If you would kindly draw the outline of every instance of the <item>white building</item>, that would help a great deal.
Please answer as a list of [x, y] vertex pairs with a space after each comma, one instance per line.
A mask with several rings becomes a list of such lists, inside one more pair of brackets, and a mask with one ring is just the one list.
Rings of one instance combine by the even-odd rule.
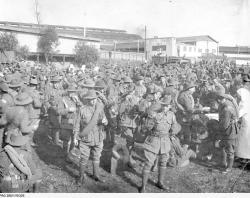
[[149, 59], [153, 56], [159, 55], [162, 56], [177, 56], [177, 51], [176, 38], [170, 37], [166, 37], [164, 38], [151, 38], [147, 39], [146, 46], [147, 55]]
[[[74, 48], [77, 42], [79, 41], [83, 41], [88, 45], [92, 46], [99, 50], [100, 48], [100, 42], [96, 41], [92, 41], [81, 39], [77, 39], [73, 37], [71, 38], [65, 38], [59, 37], [59, 44], [57, 48], [55, 49], [57, 53], [62, 54], [74, 54]], [[20, 45], [27, 45], [29, 48], [30, 52], [37, 53], [35, 52], [39, 52], [37, 48], [37, 44], [39, 37], [40, 36], [30, 34], [26, 34], [18, 33], [16, 35]]]
[[175, 56], [184, 57], [197, 60], [200, 57], [207, 54], [211, 54], [218, 55], [218, 41], [207, 35], [202, 36], [180, 37], [165, 37], [161, 38], [155, 37], [146, 39], [146, 45], [145, 44], [145, 40], [138, 40], [123, 42], [118, 43], [116, 46], [116, 50], [121, 51], [128, 51], [139, 52], [144, 51], [144, 46], [146, 46], [146, 51], [148, 61], [154, 56]]
[[225, 56], [230, 59], [234, 61], [238, 65], [250, 65], [250, 47], [246, 46], [220, 46], [219, 49], [219, 53], [221, 56]]
[[193, 58], [197, 59], [197, 58], [207, 54], [211, 54], [218, 55], [218, 41], [207, 35], [203, 36], [199, 36], [185, 37], [180, 37], [176, 39], [177, 41], [177, 52], [178, 56], [182, 57]]

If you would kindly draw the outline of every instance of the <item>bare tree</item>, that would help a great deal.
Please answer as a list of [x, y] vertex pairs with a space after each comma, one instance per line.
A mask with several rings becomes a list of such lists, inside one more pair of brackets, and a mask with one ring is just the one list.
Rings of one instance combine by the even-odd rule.
[[39, 9], [39, 1], [38, 0], [34, 0], [35, 11], [35, 15], [37, 23], [39, 26], [41, 23], [41, 17]]

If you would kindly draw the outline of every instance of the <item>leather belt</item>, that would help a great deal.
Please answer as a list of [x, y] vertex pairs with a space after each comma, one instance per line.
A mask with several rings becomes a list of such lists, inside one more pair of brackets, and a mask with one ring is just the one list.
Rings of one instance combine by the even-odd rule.
[[149, 135], [162, 138], [163, 137], [167, 137], [170, 135], [167, 133], [159, 133], [155, 132], [157, 133], [152, 133]]

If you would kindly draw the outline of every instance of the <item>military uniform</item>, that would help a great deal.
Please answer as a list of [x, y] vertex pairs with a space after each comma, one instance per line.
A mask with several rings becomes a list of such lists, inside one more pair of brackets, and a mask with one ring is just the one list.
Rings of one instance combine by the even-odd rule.
[[190, 144], [191, 138], [190, 123], [192, 119], [195, 108], [195, 104], [194, 99], [192, 95], [189, 91], [190, 90], [185, 90], [180, 93], [178, 98], [177, 101], [181, 106], [184, 109], [179, 109], [177, 112], [177, 119], [179, 123], [180, 123], [182, 127], [182, 131], [180, 135], [183, 135], [184, 140], [186, 140], [188, 144], [189, 142]]
[[76, 111], [76, 105], [71, 99], [69, 96], [65, 96], [62, 98], [63, 104], [64, 102], [64, 107], [67, 113], [63, 114], [61, 118], [61, 122], [60, 126], [61, 130], [61, 138], [63, 141], [63, 148], [66, 153], [68, 153], [72, 147], [73, 135], [73, 126], [76, 115], [75, 113]]
[[[80, 160], [80, 173], [81, 171], [80, 177], [81, 183], [84, 179], [85, 175], [85, 170], [89, 157], [90, 157], [93, 163], [93, 169], [95, 178], [99, 181], [99, 166], [101, 154], [103, 147], [104, 134], [102, 125], [104, 124], [107, 125], [107, 120], [104, 112], [103, 105], [99, 100], [95, 106], [85, 105], [80, 108], [77, 114], [77, 117], [74, 124], [74, 130], [73, 128], [75, 138], [79, 141], [79, 148], [81, 153]], [[88, 92], [91, 98], [89, 99], [97, 99], [96, 92], [92, 90]], [[81, 134], [87, 126], [91, 127], [90, 131], [85, 134]], [[95, 121], [93, 119], [98, 107], [99, 109], [98, 114]], [[92, 126], [87, 125], [92, 122]], [[84, 98], [87, 99], [87, 97]]]
[[53, 135], [54, 144], [59, 145], [60, 138], [60, 129], [61, 119], [62, 115], [67, 113], [67, 112], [64, 108], [64, 104], [62, 100], [62, 94], [63, 90], [58, 90], [54, 88], [51, 88], [49, 92], [49, 107], [47, 111], [48, 113], [48, 117], [50, 124], [50, 128]]
[[223, 156], [222, 163], [224, 167], [230, 170], [231, 169], [233, 165], [235, 149], [236, 145], [236, 140], [238, 131], [237, 120], [237, 114], [235, 108], [232, 103], [232, 102], [227, 100], [224, 104], [219, 105], [219, 120], [220, 140], [221, 138], [220, 146], [222, 150], [223, 154]]
[[176, 120], [175, 116], [173, 112], [169, 111], [167, 114], [163, 113], [158, 113], [154, 116], [150, 115], [147, 121], [148, 125], [151, 125], [152, 129], [151, 133], [149, 135], [146, 139], [144, 143], [145, 153], [146, 159], [146, 164], [145, 169], [150, 170], [150, 169], [153, 164], [155, 160], [157, 155], [159, 154], [161, 159], [160, 162], [160, 166], [165, 167], [167, 162], [168, 156], [168, 154], [170, 150], [170, 144], [169, 133], [170, 129], [174, 128], [178, 124]]
[[134, 134], [138, 124], [136, 119], [138, 116], [136, 101], [134, 100], [132, 96], [128, 96], [126, 97], [131, 97], [131, 99], [126, 98], [120, 105], [119, 112], [119, 123], [118, 127], [120, 128], [122, 136], [123, 137], [126, 139], [126, 145], [129, 151], [130, 157], [129, 165], [133, 166], [135, 163], [133, 159], [132, 158], [132, 153], [134, 142]]
[[5, 116], [3, 116], [0, 122], [2, 123], [3, 122], [8, 125], [6, 126], [8, 129], [9, 130], [15, 129], [17, 128], [21, 134], [27, 134], [32, 133], [33, 129], [34, 131], [34, 125], [33, 127], [30, 123], [28, 111], [22, 106], [14, 106], [12, 107], [8, 107], [5, 109], [3, 109], [4, 113]]
[[142, 186], [139, 190], [144, 193], [145, 189], [151, 168], [152, 167], [158, 155], [159, 155], [159, 174], [157, 186], [162, 189], [166, 188], [163, 183], [164, 177], [165, 175], [167, 162], [169, 158], [169, 154], [171, 146], [169, 135], [170, 130], [176, 129], [178, 124], [175, 117], [174, 113], [170, 111], [164, 112], [161, 111], [161, 106], [158, 102], [150, 107], [149, 111], [149, 115], [146, 122], [147, 122], [148, 131], [150, 132], [146, 139], [144, 143], [144, 154], [146, 159], [145, 164], [143, 170], [143, 175]]
[[[139, 97], [139, 100], [141, 100], [144, 95], [145, 95], [147, 90], [145, 86], [141, 83], [140, 84], [136, 83], [135, 82], [134, 91], [135, 96]], [[140, 76], [136, 76], [135, 79], [135, 81], [143, 81], [144, 79], [144, 78]]]
[[33, 161], [31, 153], [27, 150], [26, 145], [28, 141], [28, 137], [23, 137], [25, 136], [19, 135], [11, 134], [7, 141], [8, 145], [5, 146], [3, 151], [0, 152], [0, 159], [1, 157], [0, 166], [0, 192], [5, 193], [15, 193], [13, 192], [23, 193], [32, 190], [32, 192], [36, 192], [38, 189], [40, 181], [41, 183], [42, 173], [41, 171]]
[[[27, 93], [31, 98], [32, 96], [33, 102], [30, 104], [29, 105], [28, 110], [29, 114], [29, 118], [31, 122], [35, 123], [39, 123], [40, 121], [41, 110], [42, 104], [40, 100], [40, 96], [38, 91], [33, 87], [29, 87], [23, 90], [23, 92]], [[30, 135], [31, 141], [31, 145], [33, 146], [37, 145], [34, 142], [34, 138], [33, 138], [36, 132], [36, 130]]]

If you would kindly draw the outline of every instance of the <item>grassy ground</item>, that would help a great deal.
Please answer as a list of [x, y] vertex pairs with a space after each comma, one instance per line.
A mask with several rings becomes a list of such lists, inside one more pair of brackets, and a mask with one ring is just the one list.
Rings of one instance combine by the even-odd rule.
[[[36, 163], [39, 164], [43, 172], [43, 179], [40, 192], [83, 193], [138, 193], [138, 188], [141, 184], [141, 175], [143, 163], [138, 159], [137, 167], [134, 169], [130, 169], [126, 167], [119, 167], [117, 174], [114, 176], [109, 173], [109, 168], [110, 166], [107, 153], [103, 155], [102, 161], [101, 168], [101, 175], [105, 182], [101, 184], [95, 181], [91, 178], [92, 172], [92, 168], [91, 164], [88, 164], [88, 177], [86, 183], [82, 186], [78, 186], [75, 181], [76, 178], [79, 174], [77, 167], [70, 165], [66, 162], [61, 148], [53, 145], [47, 137], [47, 130], [46, 126], [41, 126], [37, 134], [38, 140], [38, 147], [35, 148], [33, 153]], [[181, 168], [168, 168], [166, 174], [165, 183], [169, 188], [169, 190], [165, 192], [177, 193], [205, 193], [209, 192], [213, 193], [244, 192], [250, 192], [250, 173], [247, 169], [242, 172], [239, 167], [233, 169], [233, 171], [227, 174], [223, 174], [215, 168], [214, 169], [216, 162], [206, 163], [202, 163], [198, 161], [192, 161], [187, 167]], [[163, 192], [154, 186], [157, 181], [157, 172], [152, 172], [147, 190], [149, 192], [156, 193]]]

